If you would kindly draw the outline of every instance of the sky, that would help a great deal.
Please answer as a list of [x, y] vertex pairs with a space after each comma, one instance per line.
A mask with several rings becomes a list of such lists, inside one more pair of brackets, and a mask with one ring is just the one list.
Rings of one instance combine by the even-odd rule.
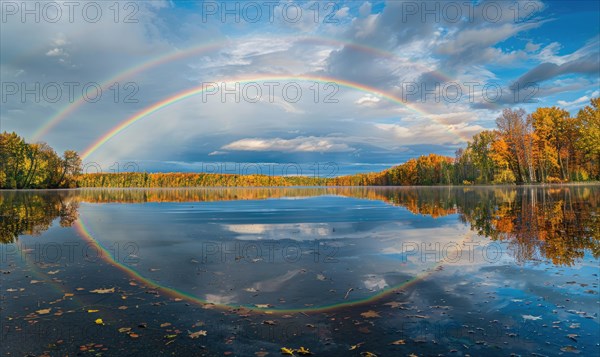
[[28, 2], [0, 1], [0, 64], [1, 86], [0, 131], [14, 131], [29, 141], [45, 141], [59, 152], [72, 148], [83, 154], [86, 171], [198, 171], [236, 173], [335, 175], [379, 170], [431, 152], [451, 156], [476, 133], [495, 127], [495, 120], [505, 108], [523, 108], [530, 112], [541, 106], [560, 106], [574, 114], [600, 93], [600, 4], [596, 1], [340, 1], [336, 2], [292, 1], [144, 1]]

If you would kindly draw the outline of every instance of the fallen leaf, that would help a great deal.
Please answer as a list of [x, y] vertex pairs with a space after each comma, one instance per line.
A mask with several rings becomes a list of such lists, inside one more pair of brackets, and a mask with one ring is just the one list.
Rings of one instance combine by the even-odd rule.
[[96, 289], [89, 292], [93, 293], [101, 294], [114, 293], [115, 291], [115, 287], [108, 289]]
[[365, 351], [366, 352], [361, 352], [361, 356], [366, 357], [377, 357], [377, 355], [371, 352]]
[[378, 312], [371, 310], [368, 311], [363, 313], [361, 313], [361, 317], [362, 316], [366, 318], [379, 318], [380, 316]]
[[294, 356], [294, 350], [289, 348], [283, 347], [281, 349], [281, 353], [284, 355], [289, 355]]
[[196, 332], [190, 333], [189, 332], [189, 337], [193, 339], [195, 339], [201, 336], [207, 336], [207, 331], [203, 330], [201, 330]]
[[94, 313], [99, 312], [99, 310], [88, 310], [88, 313]]
[[125, 327], [121, 328], [120, 329], [119, 327], [118, 332], [123, 333], [125, 333], [131, 331], [131, 328]]
[[296, 350], [297, 353], [301, 355], [312, 355], [312, 352], [311, 352], [307, 349], [301, 346], [298, 350]]
[[260, 351], [253, 353], [258, 357], [264, 357], [268, 355], [269, 353], [265, 351]]
[[103, 320], [99, 318], [100, 319], [96, 319], [95, 322], [97, 325], [104, 325], [104, 324]]
[[162, 328], [166, 327], [171, 326], [171, 323], [167, 323], [169, 322], [165, 323], [164, 323], [159, 326]]
[[390, 344], [394, 345], [403, 345], [405, 344], [405, 340], [401, 339], [396, 341], [395, 341]]
[[361, 343], [357, 343], [356, 345], [350, 345], [352, 346], [348, 349], [351, 350], [355, 350], [357, 349], [365, 343], [363, 342], [359, 342]]
[[569, 346], [565, 346], [560, 349], [561, 351], [566, 352], [576, 353], [576, 354], [580, 352], [578, 349], [573, 346], [567, 345]]
[[48, 308], [48, 309], [37, 310], [36, 313], [41, 315], [48, 314], [50, 313], [51, 309], [52, 308]]

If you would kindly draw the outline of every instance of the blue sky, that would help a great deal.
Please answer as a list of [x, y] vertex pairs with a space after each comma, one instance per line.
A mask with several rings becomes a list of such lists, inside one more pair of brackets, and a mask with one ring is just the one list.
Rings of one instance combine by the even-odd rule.
[[[98, 163], [105, 172], [115, 163], [135, 162], [140, 171], [196, 171], [209, 162], [299, 163], [303, 168], [315, 163], [335, 162], [339, 173], [377, 170], [429, 152], [450, 155], [475, 133], [494, 127], [495, 119], [505, 107], [521, 107], [530, 112], [539, 106], [562, 106], [574, 114], [599, 93], [599, 53], [600, 13], [598, 1], [510, 1], [446, 2], [384, 1], [314, 2], [310, 1], [234, 2], [149, 1], [120, 3], [117, 12], [113, 2], [97, 2], [103, 14], [91, 22], [95, 4], [85, 17], [81, 9], [92, 6], [78, 1], [71, 19], [63, 2], [40, 2], [40, 21], [22, 13], [22, 2], [2, 2], [0, 69], [2, 81], [1, 131], [15, 131], [29, 140], [44, 140], [59, 151], [71, 148], [82, 152], [125, 119], [175, 94], [210, 83], [228, 82], [231, 89], [239, 78], [254, 78], [254, 87], [240, 83], [239, 102], [231, 95], [194, 96], [150, 114], [117, 134], [92, 153], [85, 161]], [[75, 83], [74, 100], [80, 99], [84, 85], [105, 85], [97, 102], [84, 101], [42, 136], [36, 135], [46, 123], [71, 105], [66, 83]], [[261, 78], [279, 77], [272, 93]], [[302, 92], [297, 101], [281, 88]], [[316, 77], [330, 78], [331, 84], [309, 80]], [[106, 82], [121, 72], [117, 85]], [[438, 6], [439, 16], [426, 12]], [[206, 44], [214, 45], [204, 51], [197, 48]], [[263, 92], [260, 98], [254, 95], [257, 87]], [[62, 16], [55, 16], [55, 8], [62, 10]], [[171, 54], [171, 60], [155, 61]], [[424, 88], [432, 92], [424, 97]]]

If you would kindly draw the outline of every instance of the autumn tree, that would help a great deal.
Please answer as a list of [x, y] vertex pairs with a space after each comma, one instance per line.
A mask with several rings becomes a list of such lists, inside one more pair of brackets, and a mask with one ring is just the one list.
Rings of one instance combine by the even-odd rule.
[[600, 179], [600, 97], [592, 99], [589, 105], [580, 110], [577, 115], [576, 128], [578, 135], [578, 137], [574, 144], [576, 149], [580, 151], [591, 173], [596, 179]]

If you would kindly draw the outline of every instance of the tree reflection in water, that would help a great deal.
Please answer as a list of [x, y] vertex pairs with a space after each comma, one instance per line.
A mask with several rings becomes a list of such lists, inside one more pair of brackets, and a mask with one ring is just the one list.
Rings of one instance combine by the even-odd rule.
[[519, 263], [546, 258], [556, 265], [572, 265], [588, 251], [596, 258], [600, 256], [600, 185], [575, 185], [571, 186], [534, 187], [376, 187], [251, 188], [137, 189], [96, 189], [53, 191], [0, 191], [0, 242], [13, 243], [22, 235], [38, 235], [50, 228], [57, 218], [62, 227], [71, 226], [78, 218], [79, 203], [126, 203], [135, 204], [151, 202], [196, 202], [246, 200], [255, 200], [284, 197], [307, 197], [323, 195], [333, 195], [381, 201], [405, 208], [414, 214], [427, 215], [435, 218], [454, 214], [474, 231], [493, 240], [508, 242], [515, 259]]

